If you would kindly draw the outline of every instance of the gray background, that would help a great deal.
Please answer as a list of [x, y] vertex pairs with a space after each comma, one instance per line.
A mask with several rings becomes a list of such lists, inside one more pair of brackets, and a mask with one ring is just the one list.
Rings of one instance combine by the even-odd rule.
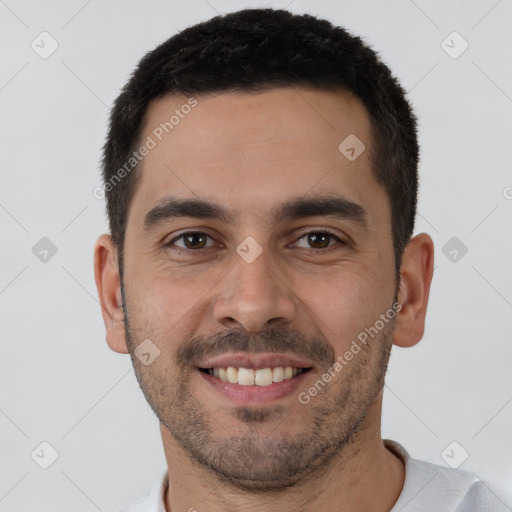
[[[393, 348], [384, 399], [383, 437], [399, 440], [414, 457], [444, 465], [467, 459], [459, 466], [480, 476], [512, 510], [512, 383], [511, 370], [512, 247], [510, 223], [512, 212], [512, 174], [509, 159], [512, 129], [512, 1], [309, 1], [239, 2], [222, 0], [160, 1], [42, 1], [0, 0], [0, 132], [1, 156], [0, 223], [3, 243], [0, 273], [0, 511], [112, 511], [147, 493], [165, 464], [157, 420], [138, 387], [128, 355], [121, 356], [108, 349], [93, 277], [93, 247], [98, 235], [107, 230], [103, 201], [93, 198], [92, 190], [100, 184], [99, 163], [109, 108], [136, 63], [147, 52], [179, 30], [216, 14], [253, 6], [287, 7], [294, 12], [318, 14], [362, 37], [377, 50], [408, 91], [420, 120], [421, 168], [422, 181], [417, 230], [431, 233], [436, 245], [435, 269], [425, 338], [412, 349]], [[40, 41], [45, 30], [60, 46], [45, 59], [30, 46], [39, 45], [39, 52], [51, 50], [51, 40]], [[56, 255], [40, 253], [45, 236], [57, 247]], [[59, 454], [48, 470], [38, 465], [50, 462], [51, 447]], [[454, 31], [467, 41], [469, 48], [455, 59], [464, 44]]]

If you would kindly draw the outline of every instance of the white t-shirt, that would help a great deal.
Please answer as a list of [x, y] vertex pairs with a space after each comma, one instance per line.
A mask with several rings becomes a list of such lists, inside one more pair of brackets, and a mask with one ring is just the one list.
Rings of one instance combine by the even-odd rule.
[[[512, 508], [503, 503], [479, 478], [467, 471], [445, 467], [411, 458], [407, 451], [397, 442], [385, 439], [384, 445], [403, 460], [405, 465], [405, 481], [400, 496], [390, 512], [511, 512]], [[119, 512], [166, 512], [164, 502], [164, 495], [167, 484], [168, 471], [166, 469], [159, 475], [148, 496], [141, 498]]]

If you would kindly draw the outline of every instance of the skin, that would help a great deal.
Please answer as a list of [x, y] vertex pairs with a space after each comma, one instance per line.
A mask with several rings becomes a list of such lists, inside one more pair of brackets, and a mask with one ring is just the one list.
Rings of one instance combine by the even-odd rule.
[[[402, 489], [405, 475], [402, 461], [383, 446], [380, 429], [384, 376], [392, 344], [403, 347], [413, 346], [422, 339], [433, 268], [433, 241], [426, 233], [410, 239], [401, 262], [401, 282], [396, 283], [389, 198], [370, 170], [368, 155], [371, 146], [370, 121], [362, 104], [349, 93], [285, 87], [258, 94], [234, 93], [196, 97], [198, 104], [143, 160], [142, 176], [129, 210], [124, 251], [124, 310], [117, 255], [109, 235], [100, 235], [95, 248], [95, 273], [109, 348], [119, 353], [130, 353], [141, 388], [158, 417], [169, 474], [169, 485], [165, 498], [167, 511], [243, 511], [390, 511]], [[314, 367], [304, 376], [299, 391], [307, 391], [337, 357], [344, 355], [359, 334], [393, 306], [397, 289], [401, 311], [306, 406], [298, 401], [296, 392], [271, 404], [237, 407], [205, 382], [194, 365], [202, 355], [229, 351], [284, 352], [310, 355]], [[360, 205], [367, 211], [366, 225], [325, 215], [272, 221], [271, 210], [290, 198], [327, 196], [335, 194]], [[167, 196], [205, 200], [217, 202], [235, 217], [228, 223], [215, 219], [173, 218], [145, 232], [142, 225], [147, 212]], [[153, 102], [146, 115], [141, 141], [187, 101], [187, 97], [170, 95]], [[355, 161], [349, 161], [337, 147], [350, 134], [355, 134], [367, 147]], [[132, 351], [148, 337], [161, 353], [150, 365], [143, 365]], [[256, 240], [263, 252], [250, 264], [235, 251], [248, 235]], [[315, 244], [306, 234], [325, 228], [345, 243], [329, 238]], [[204, 233], [212, 238], [180, 239], [170, 246], [163, 246], [188, 230]]]

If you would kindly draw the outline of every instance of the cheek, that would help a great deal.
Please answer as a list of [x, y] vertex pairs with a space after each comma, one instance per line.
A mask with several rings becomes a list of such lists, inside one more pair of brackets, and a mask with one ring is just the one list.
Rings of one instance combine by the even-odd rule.
[[171, 272], [167, 269], [160, 269], [152, 273], [151, 277], [140, 275], [132, 281], [128, 300], [131, 323], [138, 327], [139, 331], [143, 329], [145, 336], [163, 341], [182, 340], [190, 334], [190, 326], [196, 324], [198, 317], [204, 314], [205, 298], [208, 291], [213, 289], [219, 278], [206, 273], [197, 278], [181, 274], [175, 270]]
[[353, 272], [346, 272], [322, 283], [322, 286], [310, 287], [305, 282], [302, 291], [303, 302], [308, 309], [307, 313], [330, 341], [337, 352], [344, 351], [357, 336], [361, 332], [367, 327], [374, 324], [379, 317], [390, 305], [386, 300], [387, 294], [380, 283], [368, 273], [366, 275]]

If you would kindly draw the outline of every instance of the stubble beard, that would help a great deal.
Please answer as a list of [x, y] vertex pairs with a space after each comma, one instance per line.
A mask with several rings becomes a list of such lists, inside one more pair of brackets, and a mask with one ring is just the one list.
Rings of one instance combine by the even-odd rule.
[[[148, 368], [136, 361], [133, 351], [137, 337], [132, 330], [123, 301], [126, 338], [138, 382], [145, 397], [157, 417], [192, 461], [212, 474], [216, 479], [237, 489], [249, 492], [270, 492], [292, 487], [311, 478], [318, 478], [335, 462], [342, 459], [361, 432], [369, 412], [376, 405], [376, 400], [383, 386], [391, 349], [394, 321], [390, 323], [361, 350], [309, 403], [301, 406], [298, 419], [282, 406], [252, 407], [233, 407], [231, 424], [235, 418], [241, 427], [228, 431], [215, 416], [194, 394], [190, 384], [192, 375], [191, 369], [174, 367], [172, 371], [155, 362]], [[298, 422], [303, 426], [301, 432], [290, 437], [285, 433], [286, 422]]]

